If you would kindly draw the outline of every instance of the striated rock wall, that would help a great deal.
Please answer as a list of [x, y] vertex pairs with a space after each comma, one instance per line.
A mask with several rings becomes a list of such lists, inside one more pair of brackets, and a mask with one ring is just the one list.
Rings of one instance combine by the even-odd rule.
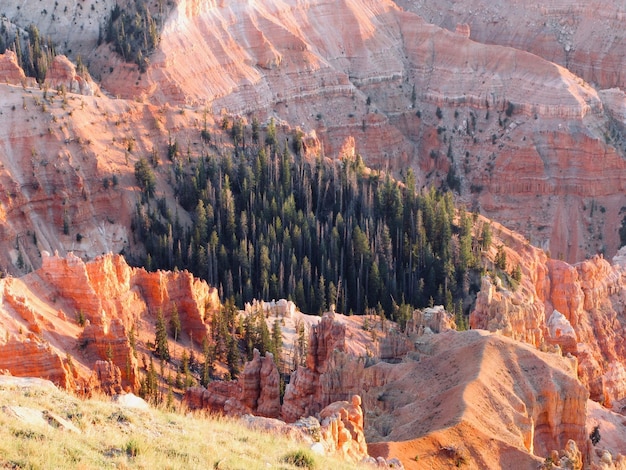
[[624, 4], [606, 4], [595, 1], [587, 2], [564, 3], [557, 0], [535, 3], [513, 3], [504, 1], [488, 2], [481, 0], [471, 0], [460, 3], [449, 0], [435, 3], [421, 3], [404, 0], [395, 0], [398, 5], [421, 16], [427, 21], [452, 31], [459, 30], [459, 23], [465, 24], [464, 32], [468, 32], [472, 40], [483, 43], [504, 45], [530, 52], [567, 68], [589, 82], [601, 88], [624, 87], [624, 76], [619, 72], [624, 66], [624, 45], [621, 25], [626, 15]]
[[147, 272], [142, 269], [131, 268], [120, 255], [108, 255], [100, 257], [90, 263], [86, 263], [70, 253], [67, 257], [51, 256], [42, 252], [42, 268], [37, 274], [58, 291], [60, 295], [78, 311], [82, 311], [86, 319], [94, 325], [103, 324], [109, 318], [119, 318], [128, 330], [139, 317], [143, 311], [155, 317], [159, 308], [168, 320], [175, 304], [181, 320], [181, 328], [184, 333], [191, 333], [199, 341], [206, 336], [208, 329], [208, 319], [212, 312], [220, 306], [217, 290], [208, 286], [205, 282], [195, 278], [188, 272]]
[[20, 377], [37, 377], [49, 380], [59, 387], [74, 391], [74, 379], [71, 368], [58, 353], [45, 341], [40, 340], [37, 336], [30, 334], [26, 337], [13, 335], [0, 343], [0, 370], [6, 370], [12, 375]]
[[[220, 5], [187, 0], [178, 3], [164, 26], [160, 50], [152, 56], [150, 69], [138, 81], [128, 67], [118, 67], [102, 81], [111, 92], [128, 98], [142, 96], [155, 101], [209, 107], [214, 114], [255, 115], [263, 123], [271, 117], [317, 137], [319, 150], [332, 158], [357, 151], [369, 165], [398, 171], [409, 166], [417, 170], [419, 184], [443, 185], [451, 169], [461, 180], [460, 198], [472, 208], [525, 234], [535, 245], [547, 248], [557, 257], [573, 262], [602, 250], [612, 255], [619, 247], [619, 236], [610, 222], [619, 216], [626, 166], [621, 136], [614, 132], [618, 96], [598, 92], [584, 80], [554, 60], [554, 56], [518, 48], [475, 41], [474, 18], [456, 18], [452, 26], [441, 28], [412, 12], [414, 5], [402, 5], [406, 12], [390, 1], [351, 0], [340, 5], [327, 1], [259, 5], [238, 1]], [[189, 61], [180, 44], [194, 44], [195, 60]], [[557, 8], [551, 17], [568, 16]], [[602, 155], [603, 165], [597, 165], [597, 155]]]
[[[114, 318], [107, 324], [87, 324], [78, 339], [82, 354], [89, 362], [94, 364], [97, 373], [99, 368], [98, 364], [105, 361], [120, 372], [120, 386], [136, 392], [139, 388], [140, 382], [138, 368], [138, 362], [133, 353], [128, 336], [128, 332], [120, 319]], [[105, 386], [105, 390], [111, 388], [111, 386]]]

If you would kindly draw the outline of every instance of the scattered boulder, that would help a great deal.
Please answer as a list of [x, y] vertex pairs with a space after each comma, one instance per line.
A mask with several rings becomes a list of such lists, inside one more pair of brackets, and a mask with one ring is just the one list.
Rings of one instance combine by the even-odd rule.
[[123, 407], [127, 408], [131, 408], [143, 410], [146, 410], [150, 408], [149, 404], [142, 398], [137, 396], [132, 393], [128, 393], [126, 394], [116, 395], [112, 397], [113, 401]]

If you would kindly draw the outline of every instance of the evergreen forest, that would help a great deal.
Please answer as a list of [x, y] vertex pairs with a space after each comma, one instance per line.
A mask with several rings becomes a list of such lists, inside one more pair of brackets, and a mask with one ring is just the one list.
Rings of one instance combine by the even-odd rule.
[[[258, 122], [252, 121], [251, 130], [239, 120], [229, 123], [226, 119], [222, 126], [229, 129], [233, 140], [228, 146], [211, 144], [196, 156], [188, 150], [184, 157], [176, 141], [170, 141], [167, 151], [172, 170], [170, 181], [180, 206], [190, 214], [194, 224], [187, 227], [180, 222], [180, 214], [172, 212], [164, 197], [157, 197], [153, 168], [159, 164], [159, 157], [141, 158], [135, 166], [135, 175], [142, 192], [142, 201], [138, 202], [132, 228], [135, 239], [145, 244], [145, 256], [132, 261], [149, 269], [186, 269], [218, 288], [222, 299], [233, 299], [238, 306], [253, 299], [291, 299], [305, 313], [323, 313], [333, 304], [337, 312], [347, 314], [378, 313], [404, 324], [414, 308], [441, 303], [463, 321], [463, 309], [479, 288], [480, 252], [491, 244], [490, 226], [471, 214], [455, 208], [453, 194], [445, 189], [417, 189], [415, 176], [410, 168], [399, 182], [387, 173], [366, 168], [359, 156], [332, 161], [319, 157], [312, 162], [303, 157], [301, 132], [297, 131], [279, 144], [273, 121], [267, 126], [265, 139], [261, 139]], [[212, 138], [205, 128], [201, 137], [208, 143]]]

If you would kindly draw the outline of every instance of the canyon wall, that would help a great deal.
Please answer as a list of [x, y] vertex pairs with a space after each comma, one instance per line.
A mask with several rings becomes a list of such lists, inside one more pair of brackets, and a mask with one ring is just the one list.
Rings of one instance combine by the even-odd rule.
[[[181, 0], [169, 11], [160, 32], [160, 42], [144, 74], [112, 53], [110, 44], [88, 45], [100, 27], [90, 17], [113, 7], [110, 2], [101, 2], [94, 11], [55, 8], [55, 21], [50, 23], [51, 11], [36, 20], [42, 31], [71, 45], [87, 50], [84, 56], [106, 93], [125, 99], [70, 96], [54, 103], [43, 103], [42, 91], [5, 88], [8, 98], [1, 119], [9, 119], [1, 135], [5, 194], [1, 213], [8, 222], [2, 240], [18, 240], [3, 265], [16, 273], [19, 252], [33, 268], [39, 267], [35, 248], [75, 252], [90, 258], [101, 252], [131, 250], [128, 230], [134, 202], [132, 164], [138, 155], [165, 144], [168, 135], [197, 146], [200, 139], [182, 129], [201, 125], [203, 111], [209, 111], [211, 125], [223, 115], [259, 119], [263, 126], [272, 116], [281, 128], [301, 127], [313, 147], [333, 159], [345, 153], [360, 153], [368, 165], [400, 172], [409, 166], [416, 170], [419, 186], [455, 184], [461, 202], [523, 234], [534, 244], [571, 263], [600, 252], [612, 257], [621, 244], [618, 229], [624, 204], [624, 94], [596, 90], [589, 83], [605, 88], [619, 85], [619, 36], [622, 30], [610, 26], [622, 14], [620, 6], [610, 6], [608, 14], [592, 15], [595, 7], [532, 6], [526, 14], [533, 27], [499, 19], [494, 34], [480, 35], [481, 14], [453, 20], [454, 7], [445, 16], [413, 4], [400, 6], [390, 1], [352, 0], [339, 4], [324, 0], [296, 3], [204, 2]], [[50, 73], [66, 77], [67, 89], [98, 94], [97, 87], [84, 83], [59, 58]], [[569, 47], [568, 59], [524, 45], [537, 36], [526, 34], [548, 17], [550, 26], [537, 41], [537, 48]], [[59, 35], [49, 25], [71, 20], [84, 27], [85, 41]], [[578, 55], [607, 62], [605, 78], [596, 78], [597, 73], [569, 65], [584, 61]], [[10, 1], [6, 11], [12, 22], [24, 22], [29, 13]], [[3, 59], [6, 81], [15, 83], [19, 76], [10, 58]], [[97, 182], [116, 175], [121, 185], [99, 189]], [[607, 42], [589, 41], [587, 33], [595, 28]], [[117, 217], [110, 217], [110, 205], [125, 208]], [[168, 112], [168, 104], [184, 110], [178, 115]], [[516, 38], [498, 44], [491, 36]], [[37, 243], [29, 243], [28, 233], [37, 235]], [[61, 231], [68, 220], [75, 230]], [[91, 208], [78, 203], [82, 198], [90, 201]], [[159, 185], [165, 197], [171, 194], [166, 187]], [[583, 52], [597, 46], [598, 53]]]
[[600, 88], [625, 87], [625, 78], [621, 72], [625, 64], [625, 48], [622, 27], [626, 14], [626, 8], [621, 3], [579, 2], [561, 2], [554, 0], [533, 3], [519, 2], [471, 0], [462, 2], [446, 1], [431, 3], [396, 0], [396, 4], [423, 17], [428, 22], [455, 32], [460, 24], [471, 39], [481, 43], [503, 45], [530, 52], [567, 68], [580, 77]]
[[[410, 166], [417, 170], [419, 185], [443, 185], [450, 170], [460, 179], [460, 199], [469, 206], [527, 236], [533, 243], [572, 263], [600, 251], [612, 256], [620, 246], [616, 223], [623, 205], [624, 141], [615, 124], [614, 113], [608, 111], [597, 91], [582, 78], [559, 64], [510, 44], [499, 45], [477, 41], [464, 29], [448, 31], [390, 2], [355, 0], [339, 5], [322, 0], [300, 4], [200, 3], [189, 0], [179, 2], [164, 25], [159, 50], [152, 56], [150, 69], [141, 77], [127, 67], [119, 67], [102, 79], [104, 88], [127, 98], [140, 96], [153, 101], [208, 107], [216, 115], [256, 116], [262, 123], [273, 117], [281, 124], [301, 127], [307, 134], [317, 136], [326, 155], [335, 158], [345, 152], [359, 152], [369, 165], [397, 170]], [[193, 45], [197, 60], [189, 61], [184, 44]], [[615, 86], [610, 80], [601, 86]]]

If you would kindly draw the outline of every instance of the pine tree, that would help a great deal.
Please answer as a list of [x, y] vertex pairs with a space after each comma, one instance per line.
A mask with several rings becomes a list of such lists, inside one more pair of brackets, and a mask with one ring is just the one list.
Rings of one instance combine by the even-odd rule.
[[170, 357], [168, 342], [167, 338], [167, 334], [164, 317], [161, 309], [160, 308], [157, 315], [157, 319], [155, 331], [155, 355], [161, 359], [169, 361]]
[[280, 324], [280, 320], [276, 319], [273, 324], [271, 342], [272, 340], [272, 346], [271, 351], [274, 356], [274, 361], [278, 367], [281, 361], [282, 351], [282, 344], [283, 346], [282, 337], [282, 332]]
[[482, 228], [481, 237], [481, 246], [483, 250], [488, 250], [492, 242], [491, 226], [492, 225], [488, 223], [484, 223]]
[[257, 346], [261, 354], [264, 355], [268, 351], [272, 352], [272, 340], [269, 329], [266, 322], [263, 314], [261, 313], [257, 319], [257, 332], [258, 342]]
[[498, 246], [497, 253], [495, 259], [495, 263], [497, 268], [503, 271], [505, 271], [507, 267], [507, 257], [503, 245], [499, 245], [501, 246]]
[[129, 345], [132, 351], [134, 356], [137, 357], [136, 344], [136, 330], [135, 323], [133, 323], [128, 334]]
[[229, 336], [228, 340], [228, 344], [227, 363], [229, 373], [232, 380], [236, 379], [238, 377], [240, 369], [240, 355], [238, 346], [238, 342], [234, 336]]
[[170, 320], [170, 330], [175, 342], [176, 342], [181, 331], [181, 324], [177, 304], [174, 304], [172, 310]]
[[202, 370], [201, 380], [200, 382], [202, 386], [206, 388], [211, 379], [211, 376], [213, 373], [214, 366], [213, 366], [215, 350], [214, 346], [211, 346], [206, 337], [203, 342], [203, 354], [204, 360]]

